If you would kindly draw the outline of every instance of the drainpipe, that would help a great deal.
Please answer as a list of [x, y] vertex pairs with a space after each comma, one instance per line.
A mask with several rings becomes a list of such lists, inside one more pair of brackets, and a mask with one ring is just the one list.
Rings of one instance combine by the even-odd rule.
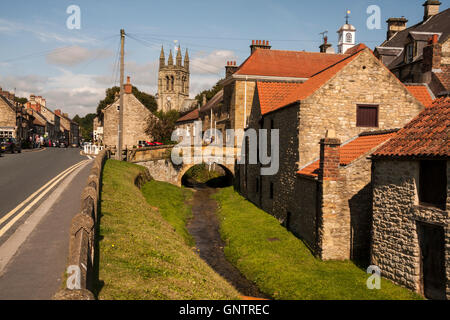
[[244, 110], [244, 125], [243, 127], [245, 130], [246, 126], [246, 118], [247, 102], [247, 84], [248, 76], [246, 76], [245, 85], [245, 93]]

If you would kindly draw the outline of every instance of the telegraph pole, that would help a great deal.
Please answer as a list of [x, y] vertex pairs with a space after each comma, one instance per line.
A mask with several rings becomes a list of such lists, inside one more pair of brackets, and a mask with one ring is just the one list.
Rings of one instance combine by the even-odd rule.
[[118, 137], [118, 153], [116, 156], [118, 161], [122, 161], [122, 155], [123, 133], [123, 121], [124, 99], [124, 60], [125, 34], [125, 30], [122, 28], [120, 32], [121, 36], [121, 49], [120, 72], [120, 91], [119, 114]]

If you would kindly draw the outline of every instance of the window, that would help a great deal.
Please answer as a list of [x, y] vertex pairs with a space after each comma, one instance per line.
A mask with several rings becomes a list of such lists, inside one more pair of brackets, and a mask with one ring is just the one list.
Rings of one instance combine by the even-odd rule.
[[420, 161], [419, 186], [419, 200], [420, 204], [434, 206], [445, 210], [445, 207], [447, 195], [447, 174], [446, 161]]
[[410, 43], [406, 45], [405, 54], [405, 62], [407, 63], [411, 63], [413, 61], [415, 54], [415, 45], [414, 43]]
[[378, 106], [368, 105], [358, 105], [357, 108], [357, 119], [356, 123], [357, 127], [378, 127]]
[[346, 36], [346, 42], [348, 43], [352, 43], [353, 41], [353, 37], [351, 33], [347, 33]]

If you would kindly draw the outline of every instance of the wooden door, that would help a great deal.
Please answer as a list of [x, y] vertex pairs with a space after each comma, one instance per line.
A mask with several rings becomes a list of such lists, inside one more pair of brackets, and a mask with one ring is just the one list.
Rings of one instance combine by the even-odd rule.
[[423, 293], [426, 298], [432, 299], [445, 300], [446, 295], [445, 252], [445, 241], [444, 228], [440, 226], [424, 223], [418, 223], [418, 229], [421, 257], [421, 273]]

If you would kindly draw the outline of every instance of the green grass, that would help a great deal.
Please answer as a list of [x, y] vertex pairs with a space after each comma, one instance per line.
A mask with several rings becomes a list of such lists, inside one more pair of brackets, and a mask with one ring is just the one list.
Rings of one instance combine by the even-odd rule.
[[[243, 198], [230, 187], [222, 190], [213, 196], [218, 202], [220, 207], [219, 212], [221, 223], [221, 234], [227, 244], [225, 251], [227, 258], [249, 279], [255, 282], [262, 291], [277, 299], [287, 300], [308, 299], [370, 300], [401, 299], [421, 299], [420, 296], [387, 280], [382, 279], [380, 290], [368, 290], [366, 284], [369, 275], [350, 261], [323, 261], [315, 258], [307, 248], [304, 243], [289, 232], [274, 218]], [[268, 238], [277, 238], [281, 241], [269, 242]]]
[[145, 299], [150, 300], [169, 299], [173, 300], [226, 299], [238, 299], [238, 292], [209, 267], [204, 261], [199, 258], [185, 242], [184, 238], [164, 219], [159, 211], [154, 209], [146, 200], [141, 192], [134, 184], [135, 178], [144, 168], [130, 163], [107, 160], [103, 173], [99, 253], [99, 279], [104, 282], [103, 287], [98, 287], [98, 299], [113, 300], [117, 299], [126, 300], [136, 300]]
[[192, 216], [191, 208], [187, 205], [187, 201], [191, 199], [192, 195], [192, 190], [177, 187], [168, 183], [152, 180], [144, 185], [142, 192], [147, 202], [153, 206], [158, 208], [163, 218], [169, 222], [174, 227], [176, 232], [182, 236], [187, 244], [191, 246], [195, 245], [193, 238], [188, 232], [186, 228], [186, 225], [188, 221]]

